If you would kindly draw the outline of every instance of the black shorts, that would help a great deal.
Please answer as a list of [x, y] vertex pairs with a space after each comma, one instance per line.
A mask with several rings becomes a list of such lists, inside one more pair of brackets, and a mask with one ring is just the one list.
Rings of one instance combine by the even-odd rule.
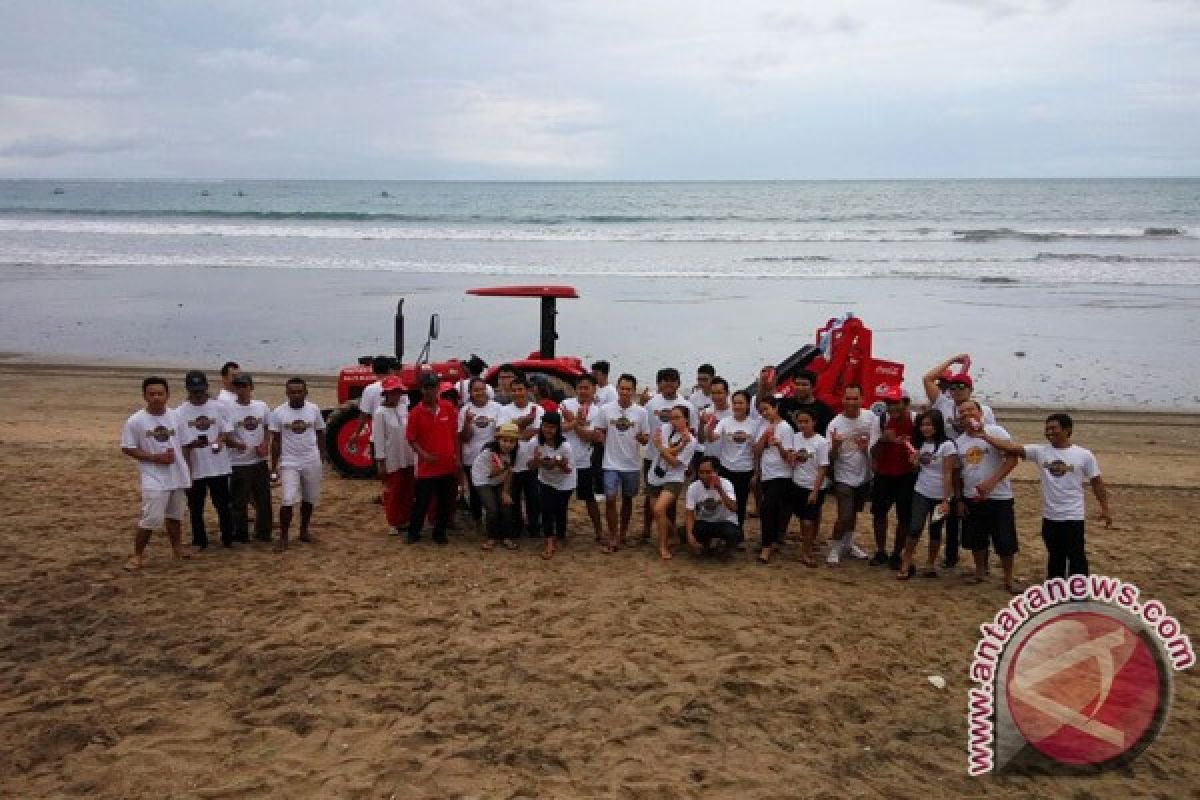
[[597, 493], [595, 489], [596, 481], [596, 474], [590, 466], [585, 468], [581, 467], [576, 467], [577, 477], [577, 485], [575, 493], [577, 499], [585, 501], [595, 501], [595, 497]]
[[[806, 488], [793, 484], [791, 501], [792, 505], [792, 515], [803, 521], [816, 521], [820, 514], [825, 498], [825, 490], [814, 490]], [[816, 491], [818, 496], [815, 504], [807, 505], [812, 491]]]
[[897, 516], [906, 531], [911, 520], [912, 497], [917, 477], [914, 472], [899, 476], [875, 475], [872, 482], [871, 504], [873, 517], [885, 517], [894, 504], [897, 510]]
[[980, 501], [969, 501], [965, 503], [967, 512], [962, 524], [962, 539], [964, 547], [974, 552], [986, 551], [990, 544], [999, 556], [1011, 556], [1018, 552], [1018, 541], [1015, 520], [1014, 503], [1013, 499], [988, 499]]

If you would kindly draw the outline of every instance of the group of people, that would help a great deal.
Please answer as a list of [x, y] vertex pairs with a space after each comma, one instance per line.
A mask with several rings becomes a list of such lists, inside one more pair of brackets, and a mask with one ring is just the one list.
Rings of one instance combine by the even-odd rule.
[[[753, 389], [733, 391], [708, 363], [698, 368], [694, 388], [685, 398], [678, 369], [659, 369], [653, 394], [628, 373], [610, 383], [610, 364], [598, 360], [562, 402], [508, 364], [499, 367], [495, 388], [475, 373], [449, 391], [431, 371], [419, 374], [420, 397], [411, 403], [397, 364], [383, 356], [373, 364], [377, 378], [360, 397], [360, 435], [368, 425], [387, 523], [393, 532], [416, 544], [428, 522], [435, 542], [445, 544], [461, 496], [487, 550], [517, 548], [520, 537], [541, 538], [543, 558], [552, 558], [566, 541], [571, 499], [580, 500], [602, 553], [653, 538], [661, 559], [670, 559], [679, 543], [698, 553], [745, 548], [745, 523], [753, 502], [761, 523], [757, 560], [768, 563], [796, 518], [799, 523], [799, 562], [815, 568], [817, 536], [826, 499], [832, 495], [836, 514], [825, 562], [834, 567], [847, 556], [894, 568], [902, 581], [938, 570], [957, 566], [960, 545], [973, 553], [972, 583], [985, 581], [992, 549], [1000, 559], [1006, 588], [1015, 592], [1013, 560], [1019, 546], [1009, 475], [1021, 457], [1037, 464], [1041, 478], [1048, 577], [1086, 573], [1084, 491], [1091, 485], [1105, 525], [1112, 525], [1108, 497], [1093, 453], [1071, 443], [1072, 419], [1055, 413], [1045, 420], [1046, 445], [1019, 445], [997, 424], [992, 409], [974, 398], [967, 356], [958, 354], [922, 376], [929, 407], [917, 414], [901, 386], [886, 387], [881, 415], [863, 407], [863, 388], [847, 384], [836, 411], [815, 396], [816, 375], [800, 373], [787, 397], [776, 394], [771, 368], [765, 368]], [[301, 379], [287, 382], [287, 402], [272, 411], [253, 397], [253, 380], [231, 362], [222, 367], [223, 390], [211, 399], [203, 373], [187, 373], [187, 402], [168, 410], [166, 380], [148, 377], [142, 386], [147, 408], [128, 419], [121, 446], [141, 467], [143, 506], [130, 567], [137, 568], [152, 530], [165, 526], [177, 555], [184, 556], [179, 523], [185, 502], [190, 513], [193, 547], [207, 547], [204, 519], [206, 496], [216, 507], [223, 545], [249, 540], [247, 506], [253, 503], [256, 538], [271, 539], [270, 485], [282, 484], [279, 549], [286, 549], [294, 505], [301, 505], [300, 539], [305, 541], [320, 487], [324, 424]], [[873, 522], [874, 555], [855, 543], [856, 520], [869, 500]], [[917, 567], [917, 544], [927, 528], [929, 541], [922, 570]], [[633, 534], [635, 497], [644, 492], [639, 533]], [[677, 522], [681, 496], [685, 521]], [[886, 547], [894, 518], [893, 546]]]

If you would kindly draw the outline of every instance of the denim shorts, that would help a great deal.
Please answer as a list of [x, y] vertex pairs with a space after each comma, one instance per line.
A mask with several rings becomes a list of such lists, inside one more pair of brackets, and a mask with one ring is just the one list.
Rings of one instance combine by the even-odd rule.
[[611, 498], [620, 495], [627, 497], [632, 497], [637, 495], [639, 491], [641, 475], [637, 470], [629, 471], [623, 471], [603, 469], [603, 483], [605, 496]]

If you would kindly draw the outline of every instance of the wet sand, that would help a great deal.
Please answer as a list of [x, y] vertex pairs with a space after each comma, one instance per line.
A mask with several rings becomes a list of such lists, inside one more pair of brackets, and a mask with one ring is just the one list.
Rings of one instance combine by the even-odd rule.
[[[0, 666], [0, 795], [20, 798], [501, 797], [743, 798], [754, 797], [1183, 797], [1200, 787], [1200, 693], [1194, 673], [1176, 674], [1175, 703], [1163, 735], [1134, 765], [1095, 777], [966, 777], [966, 708], [968, 660], [983, 622], [1007, 599], [998, 582], [970, 588], [949, 576], [899, 585], [891, 571], [856, 563], [810, 571], [796, 563], [794, 545], [765, 568], [747, 554], [725, 561], [697, 561], [681, 554], [664, 566], [647, 546], [601, 556], [577, 513], [568, 550], [547, 564], [527, 539], [518, 552], [483, 553], [465, 521], [447, 547], [407, 546], [387, 534], [373, 483], [328, 478], [314, 528], [321, 540], [278, 557], [261, 545], [211, 550], [187, 563], [172, 563], [164, 537], [153, 539], [142, 574], [124, 573], [137, 503], [136, 467], [116, 449], [120, 424], [138, 406], [141, 369], [0, 365]], [[1122, 577], [1163, 602], [1193, 636], [1200, 627], [1200, 561], [1193, 542], [1200, 501], [1200, 418], [1195, 414], [1079, 413], [1076, 440], [1096, 451], [1112, 492], [1116, 529], [1088, 528], [1093, 571]], [[1021, 578], [1040, 578], [1043, 562], [1035, 474], [1024, 464], [1016, 472]], [[1042, 411], [1003, 408], [999, 419], [1022, 441], [1038, 439]], [[259, 395], [273, 404], [283, 396], [279, 377], [260, 376]], [[315, 400], [329, 402], [332, 383], [314, 384]], [[182, 370], [167, 371], [180, 400]], [[858, 540], [866, 546], [869, 521], [861, 517]], [[929, 685], [928, 675], [945, 676], [945, 691]]]

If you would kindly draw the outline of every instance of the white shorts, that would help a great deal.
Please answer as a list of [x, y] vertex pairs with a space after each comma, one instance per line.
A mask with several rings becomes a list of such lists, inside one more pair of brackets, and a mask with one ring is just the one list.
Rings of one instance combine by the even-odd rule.
[[319, 463], [302, 468], [290, 467], [279, 467], [279, 474], [282, 490], [281, 506], [290, 507], [302, 502], [315, 506], [319, 500], [322, 474], [322, 468]]
[[186, 490], [182, 489], [167, 490], [143, 489], [142, 495], [141, 518], [137, 526], [143, 530], [157, 530], [165, 527], [165, 520], [182, 520], [186, 507]]

